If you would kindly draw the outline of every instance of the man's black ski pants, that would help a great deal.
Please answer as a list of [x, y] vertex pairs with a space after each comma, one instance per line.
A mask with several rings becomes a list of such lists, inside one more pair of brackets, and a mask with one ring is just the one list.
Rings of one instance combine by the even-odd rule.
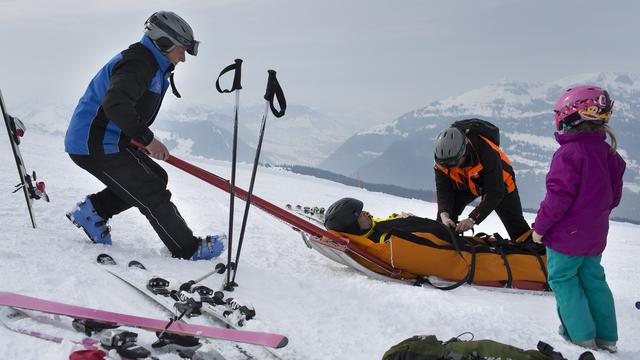
[[115, 215], [132, 207], [137, 207], [148, 220], [160, 238], [175, 257], [190, 258], [196, 250], [198, 242], [175, 206], [171, 201], [171, 192], [167, 189], [168, 177], [166, 171], [146, 154], [139, 150], [129, 148], [119, 153], [104, 155], [76, 155], [70, 154], [71, 159], [79, 166], [90, 173], [102, 182], [107, 187], [99, 192], [89, 196], [96, 211], [103, 219], [108, 219]]

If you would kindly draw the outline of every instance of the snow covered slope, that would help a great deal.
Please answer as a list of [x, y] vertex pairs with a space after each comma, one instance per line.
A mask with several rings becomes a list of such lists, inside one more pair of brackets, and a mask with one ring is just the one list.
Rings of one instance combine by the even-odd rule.
[[[570, 359], [576, 359], [581, 350], [558, 337], [554, 298], [550, 295], [515, 293], [475, 287], [464, 287], [448, 292], [373, 280], [335, 263], [306, 248], [296, 232], [267, 214], [253, 207], [250, 214], [243, 253], [237, 279], [240, 286], [233, 295], [254, 304], [258, 317], [249, 328], [288, 334], [291, 343], [280, 352], [285, 359], [379, 359], [390, 346], [416, 334], [435, 334], [444, 340], [467, 331], [473, 332], [476, 338], [492, 338], [526, 348], [534, 348], [539, 339], [550, 343]], [[0, 282], [0, 289], [68, 303], [157, 318], [166, 316], [162, 310], [93, 263], [97, 254], [107, 251], [123, 264], [133, 258], [142, 261], [156, 274], [183, 280], [196, 278], [211, 270], [213, 262], [192, 262], [170, 258], [145, 218], [134, 208], [111, 220], [114, 246], [90, 245], [83, 233], [70, 224], [63, 214], [87, 194], [101, 188], [99, 183], [72, 163], [63, 151], [62, 136], [29, 131], [21, 147], [28, 169], [36, 169], [41, 178], [46, 180], [52, 203], [35, 203], [38, 229], [31, 229], [22, 195], [10, 193], [18, 180], [5, 131], [0, 129]], [[367, 209], [378, 216], [401, 210], [409, 211], [422, 216], [433, 216], [434, 204], [374, 193], [272, 168], [260, 168], [256, 182], [255, 193], [276, 204], [296, 203], [326, 207], [337, 198], [350, 196], [362, 199]], [[609, 246], [602, 257], [617, 305], [620, 337], [618, 356], [597, 353], [597, 359], [640, 359], [640, 312], [633, 307], [640, 298], [640, 283], [637, 278], [640, 244], [637, 240], [638, 226], [612, 222]], [[228, 195], [167, 165], [173, 199], [197, 235], [227, 230]], [[0, 359], [66, 359], [73, 346], [69, 343], [58, 345], [0, 329]], [[190, 161], [228, 179], [229, 163], [184, 157]], [[505, 232], [493, 215], [476, 230]], [[241, 166], [238, 171], [238, 184], [247, 188], [251, 166]], [[232, 358], [242, 358], [229, 343], [221, 342], [217, 345]], [[209, 278], [204, 284], [214, 288], [220, 286], [221, 278]], [[241, 215], [244, 203], [237, 201], [236, 213]], [[170, 354], [161, 359], [178, 359]]]

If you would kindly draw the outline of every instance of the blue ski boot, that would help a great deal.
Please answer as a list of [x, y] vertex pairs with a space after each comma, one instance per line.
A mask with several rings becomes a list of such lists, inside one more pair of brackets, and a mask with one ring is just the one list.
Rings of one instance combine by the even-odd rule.
[[210, 260], [215, 258], [219, 256], [224, 250], [227, 239], [225, 233], [220, 235], [215, 235], [207, 236], [203, 239], [199, 238], [200, 242], [196, 251], [190, 259], [195, 261], [200, 260]]
[[77, 204], [76, 208], [66, 214], [68, 219], [79, 228], [83, 229], [92, 242], [102, 244], [112, 245], [112, 242], [110, 232], [110, 228], [107, 224], [107, 221], [97, 214], [88, 196], [84, 201]]

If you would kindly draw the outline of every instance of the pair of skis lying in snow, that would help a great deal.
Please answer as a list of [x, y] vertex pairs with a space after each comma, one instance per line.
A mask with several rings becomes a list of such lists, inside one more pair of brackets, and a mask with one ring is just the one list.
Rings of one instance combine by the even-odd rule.
[[[231, 300], [227, 301], [219, 293], [213, 296], [201, 286], [183, 290], [175, 289], [169, 290], [169, 284], [163, 283], [158, 287], [159, 278], [149, 278], [144, 272], [134, 277], [135, 269], [119, 271], [116, 266], [105, 266], [107, 271], [145, 294], [171, 313], [178, 312], [169, 322], [160, 320], [128, 315], [60, 303], [7, 292], [0, 292], [0, 323], [10, 330], [42, 339], [59, 343], [65, 340], [61, 337], [47, 334], [39, 330], [38, 326], [23, 327], [25, 319], [56, 326], [61, 326], [60, 315], [81, 321], [89, 321], [100, 330], [121, 326], [138, 328], [156, 332], [159, 339], [164, 341], [157, 348], [177, 342], [184, 346], [185, 342], [192, 345], [193, 350], [187, 351], [182, 347], [181, 356], [197, 359], [195, 351], [199, 346], [198, 340], [225, 340], [240, 344], [250, 344], [262, 346], [269, 351], [269, 357], [280, 358], [272, 349], [285, 347], [289, 340], [282, 335], [265, 332], [249, 331], [237, 329], [255, 314], [250, 307]], [[191, 316], [204, 313], [229, 328], [223, 328], [192, 324]], [[105, 348], [105, 337], [103, 333], [101, 340], [90, 337], [70, 341], [86, 348], [94, 348], [101, 343]], [[99, 263], [115, 265], [115, 261], [107, 255], [102, 254], [98, 259]], [[54, 319], [32, 315], [28, 310], [56, 315]], [[214, 355], [208, 353], [206, 359], [225, 359], [216, 350]], [[236, 345], [239, 351], [249, 359], [254, 358], [248, 351]], [[130, 267], [144, 269], [144, 265], [132, 260]], [[153, 280], [145, 282], [139, 280], [144, 278]], [[160, 340], [153, 344], [154, 350]], [[93, 332], [85, 332], [89, 337]], [[112, 338], [113, 334], [109, 333], [108, 339]], [[162, 350], [174, 348], [170, 346]], [[133, 358], [130, 353], [124, 353]], [[177, 299], [170, 298], [177, 295]], [[144, 351], [138, 353], [144, 355]]]
[[[196, 316], [203, 316], [228, 328], [240, 330], [250, 320], [254, 322], [255, 311], [252, 306], [237, 301], [233, 298], [226, 297], [225, 292], [213, 290], [201, 285], [197, 285], [197, 281], [189, 281], [184, 283], [176, 282], [172, 285], [166, 279], [152, 276], [139, 261], [131, 261], [126, 268], [116, 266], [115, 260], [107, 254], [100, 254], [97, 259], [98, 264], [105, 265], [104, 269], [112, 275], [139, 291], [171, 314], [186, 314], [179, 319], [182, 323], [192, 324]], [[275, 335], [281, 337], [281, 343], [276, 344], [244, 342], [248, 344], [259, 345], [263, 348], [251, 349], [235, 344], [236, 350], [249, 359], [257, 359], [270, 358], [281, 359], [280, 354], [273, 349], [284, 347], [289, 340], [281, 335]], [[213, 271], [222, 275], [226, 269], [223, 264], [218, 264]]]
[[[226, 296], [223, 291], [215, 291], [203, 285], [196, 285], [196, 281], [190, 281], [180, 284], [179, 287], [171, 286], [171, 282], [164, 278], [155, 276], [150, 277], [144, 266], [139, 262], [134, 260], [129, 262], [128, 266], [129, 270], [125, 270], [116, 266], [115, 260], [107, 254], [100, 254], [97, 258], [98, 263], [104, 265], [107, 272], [131, 286], [150, 298], [170, 312], [176, 312], [181, 313], [188, 309], [187, 319], [201, 314], [205, 314], [229, 327], [238, 328], [244, 326], [246, 322], [255, 316], [255, 311], [251, 305], [241, 304], [236, 299]], [[217, 266], [215, 271], [221, 274], [225, 271], [224, 267]], [[136, 270], [143, 270], [143, 272], [135, 271]], [[190, 305], [194, 309], [189, 309]]]

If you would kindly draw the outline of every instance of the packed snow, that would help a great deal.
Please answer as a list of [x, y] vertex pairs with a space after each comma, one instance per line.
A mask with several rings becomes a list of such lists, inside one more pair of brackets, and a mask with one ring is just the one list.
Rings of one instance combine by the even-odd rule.
[[[256, 208], [251, 208], [237, 280], [240, 285], [232, 295], [254, 305], [258, 317], [247, 325], [248, 329], [276, 332], [289, 336], [289, 345], [278, 352], [283, 359], [379, 359], [389, 347], [413, 335], [434, 334], [444, 341], [465, 332], [472, 332], [476, 339], [492, 339], [529, 349], [534, 348], [539, 340], [549, 343], [569, 359], [575, 359], [584, 350], [564, 341], [557, 333], [558, 322], [552, 294], [465, 286], [452, 291], [415, 287], [372, 279], [332, 261], [305, 246], [298, 233], [285, 224]], [[99, 253], [108, 252], [121, 264], [133, 259], [143, 262], [154, 274], [184, 281], [196, 278], [210, 271], [216, 262], [193, 262], [171, 258], [144, 217], [134, 208], [111, 220], [113, 246], [92, 245], [82, 232], [70, 223], [63, 214], [86, 195], [102, 188], [98, 181], [73, 164], [64, 152], [62, 135], [41, 133], [33, 129], [28, 131], [21, 147], [27, 167], [38, 171], [39, 179], [45, 179], [51, 203], [35, 202], [35, 211], [38, 228], [32, 230], [22, 194], [11, 192], [18, 179], [6, 134], [0, 130], [0, 216], [0, 290], [106, 310], [157, 318], [168, 318], [166, 313], [138, 292], [106, 272], [94, 260]], [[400, 211], [408, 211], [420, 216], [433, 217], [436, 204], [377, 193], [272, 168], [260, 167], [254, 193], [282, 207], [287, 203], [326, 207], [338, 198], [349, 196], [363, 200], [367, 210], [378, 216]], [[618, 354], [595, 353], [597, 359], [640, 359], [640, 311], [633, 306], [640, 298], [640, 282], [637, 277], [640, 244], [637, 240], [639, 226], [612, 222], [603, 262], [615, 298], [620, 337]], [[229, 195], [166, 164], [174, 201], [196, 234], [227, 232]], [[77, 346], [69, 342], [57, 344], [0, 329], [0, 359], [65, 359]], [[230, 163], [189, 157], [184, 159], [228, 179]], [[245, 359], [230, 342], [219, 341], [212, 344], [230, 359]], [[478, 227], [477, 231], [505, 233], [497, 217], [492, 215]], [[238, 185], [247, 189], [252, 165], [240, 164], [238, 170]], [[239, 232], [244, 203], [236, 200], [235, 241]], [[203, 281], [210, 288], [219, 288], [223, 278], [219, 276]], [[177, 355], [162, 355], [161, 359], [177, 359]], [[527, 214], [527, 220], [532, 221], [535, 215]], [[251, 352], [253, 347], [241, 345]]]

